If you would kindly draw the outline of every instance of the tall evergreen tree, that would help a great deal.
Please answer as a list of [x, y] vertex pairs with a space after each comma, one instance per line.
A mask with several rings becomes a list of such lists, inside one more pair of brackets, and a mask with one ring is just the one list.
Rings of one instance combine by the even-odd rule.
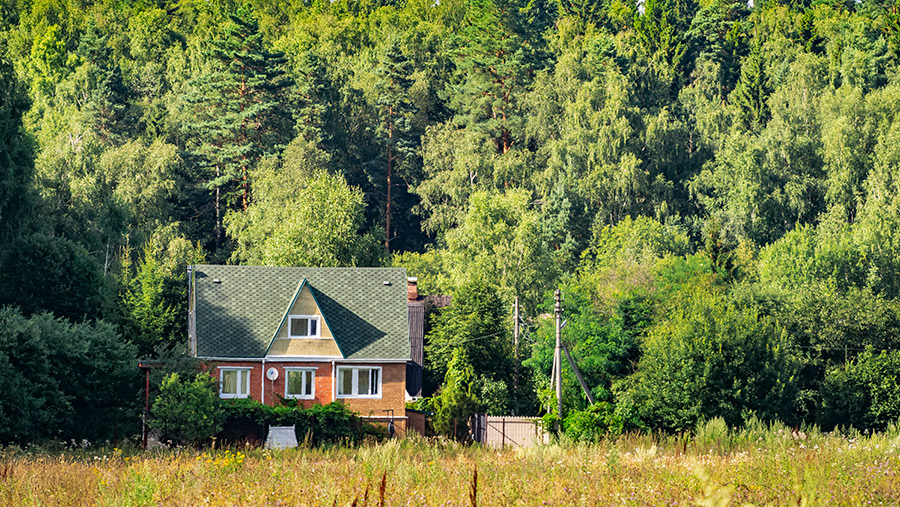
[[333, 101], [337, 100], [337, 89], [327, 76], [325, 64], [318, 52], [314, 48], [300, 54], [294, 65], [296, 80], [293, 94], [296, 98], [296, 128], [298, 132], [305, 140], [315, 142], [322, 145], [328, 145], [334, 135], [330, 128], [329, 107]]
[[638, 43], [635, 47], [644, 58], [644, 64], [634, 70], [640, 73], [635, 76], [647, 106], [663, 106], [670, 100], [675, 97], [690, 70], [690, 62], [687, 56], [689, 44], [688, 31], [698, 6], [694, 0], [646, 0], [635, 13], [634, 27]]
[[533, 77], [533, 71], [543, 65], [542, 36], [550, 21], [548, 5], [540, 1], [528, 2], [517, 0], [473, 0], [467, 13], [467, 18], [458, 38], [455, 62], [457, 72], [455, 82], [450, 86], [449, 102], [457, 112], [454, 121], [461, 126], [474, 129], [489, 137], [496, 145], [497, 153], [506, 154], [518, 140], [524, 125], [524, 115], [520, 101]]
[[404, 176], [414, 154], [418, 138], [412, 131], [411, 120], [417, 109], [409, 100], [409, 92], [413, 82], [410, 78], [412, 71], [412, 65], [401, 49], [399, 38], [393, 37], [388, 43], [376, 71], [378, 79], [376, 87], [379, 124], [376, 132], [379, 143], [384, 146], [386, 177], [385, 218], [385, 252], [390, 253], [391, 230], [393, 178], [395, 171]]
[[765, 66], [759, 51], [755, 51], [744, 60], [739, 81], [731, 96], [731, 100], [738, 108], [738, 114], [739, 120], [745, 129], [760, 129], [765, 126], [770, 116], [767, 100], [768, 96], [771, 92], [765, 70]]
[[285, 96], [286, 89], [291, 83], [284, 70], [286, 59], [282, 53], [271, 52], [267, 49], [252, 10], [245, 5], [230, 17], [223, 30], [223, 38], [212, 41], [206, 55], [212, 65], [211, 71], [193, 80], [193, 90], [182, 98], [194, 119], [185, 123], [185, 129], [197, 138], [189, 153], [195, 157], [198, 165], [215, 174], [208, 179], [208, 185], [215, 190], [216, 229], [215, 248], [221, 245], [222, 193], [224, 189], [225, 199], [236, 199], [238, 208], [245, 211], [249, 204], [251, 191], [250, 172], [262, 156], [274, 153], [287, 142], [291, 132], [290, 117]]

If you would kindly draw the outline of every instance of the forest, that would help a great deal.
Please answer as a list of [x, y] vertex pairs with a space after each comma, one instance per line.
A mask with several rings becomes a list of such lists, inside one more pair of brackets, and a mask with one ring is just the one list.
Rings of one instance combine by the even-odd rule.
[[[564, 370], [564, 431], [577, 440], [630, 430], [684, 431], [716, 416], [737, 427], [751, 420], [881, 430], [900, 416], [900, 4], [894, 0], [333, 0], [100, 0], [1, 0], [0, 5], [0, 397], [0, 442], [117, 437], [132, 435], [141, 410], [138, 358], [176, 358], [185, 351], [186, 266], [194, 262], [298, 266], [397, 266], [418, 277], [420, 293], [453, 295], [452, 305], [432, 312], [426, 337], [425, 397], [417, 406], [436, 411], [435, 428], [446, 430], [448, 413], [545, 414], [557, 405], [550, 381], [554, 343], [553, 290], [562, 288], [565, 325], [563, 337], [597, 402], [590, 406], [568, 365]], [[512, 304], [518, 297], [522, 335], [514, 348]]]

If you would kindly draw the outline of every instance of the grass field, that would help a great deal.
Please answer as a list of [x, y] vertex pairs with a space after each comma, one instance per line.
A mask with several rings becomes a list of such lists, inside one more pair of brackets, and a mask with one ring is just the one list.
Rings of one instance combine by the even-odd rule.
[[0, 506], [150, 506], [165, 505], [260, 506], [341, 505], [369, 506], [576, 505], [900, 505], [900, 437], [895, 430], [876, 436], [793, 432], [785, 428], [765, 428], [730, 431], [719, 421], [701, 428], [695, 437], [632, 435], [594, 445], [558, 444], [525, 449], [493, 450], [438, 441], [398, 440], [356, 448], [302, 449], [275, 452], [256, 449], [197, 450], [183, 449], [143, 453], [112, 448], [58, 450], [6, 448], [0, 461]]

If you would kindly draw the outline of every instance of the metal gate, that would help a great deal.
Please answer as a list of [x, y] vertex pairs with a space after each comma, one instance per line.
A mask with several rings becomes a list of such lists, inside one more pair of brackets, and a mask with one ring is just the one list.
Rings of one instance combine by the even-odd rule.
[[541, 443], [549, 443], [549, 436], [540, 426], [540, 418], [534, 417], [490, 416], [483, 414], [476, 414], [474, 418], [473, 433], [474, 440], [492, 447], [503, 448], [508, 446], [521, 447], [528, 447]]

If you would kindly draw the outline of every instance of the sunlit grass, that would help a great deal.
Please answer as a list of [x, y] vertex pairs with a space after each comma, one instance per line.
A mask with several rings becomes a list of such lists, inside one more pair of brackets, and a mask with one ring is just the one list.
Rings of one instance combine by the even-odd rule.
[[[834, 434], [753, 425], [742, 431], [732, 431], [717, 421], [698, 430], [696, 437], [632, 435], [594, 445], [564, 443], [527, 449], [496, 450], [478, 447], [464, 447], [445, 441], [402, 440], [353, 448], [301, 449], [274, 451], [255, 449], [141, 451], [98, 448], [53, 452], [37, 449], [5, 449], [0, 464], [0, 505], [82, 506], [199, 505], [304, 505], [471, 506], [474, 498], [478, 505], [900, 505], [900, 439], [894, 430], [882, 435]], [[473, 472], [478, 469], [477, 487], [473, 487]]]

